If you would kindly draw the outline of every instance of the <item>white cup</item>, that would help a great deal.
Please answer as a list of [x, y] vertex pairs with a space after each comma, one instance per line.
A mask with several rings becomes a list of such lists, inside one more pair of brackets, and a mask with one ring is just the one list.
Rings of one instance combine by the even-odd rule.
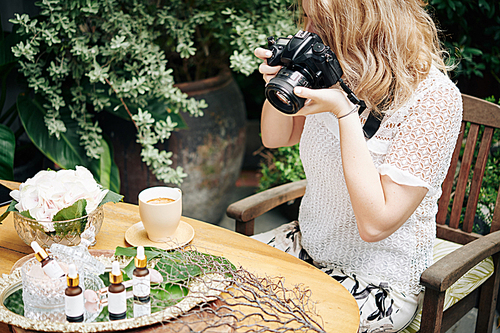
[[[182, 211], [182, 193], [179, 188], [175, 188], [163, 186], [148, 188], [140, 192], [138, 196], [140, 216], [145, 229], [150, 240], [156, 242], [162, 242], [170, 240], [177, 229], [180, 222]], [[162, 198], [174, 199], [170, 202], [154, 203], [150, 200]]]

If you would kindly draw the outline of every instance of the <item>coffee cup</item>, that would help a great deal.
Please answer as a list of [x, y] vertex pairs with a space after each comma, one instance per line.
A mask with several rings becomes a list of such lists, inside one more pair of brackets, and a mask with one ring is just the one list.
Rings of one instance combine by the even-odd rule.
[[170, 241], [179, 226], [182, 212], [182, 194], [181, 189], [164, 186], [158, 186], [145, 189], [139, 193], [138, 199], [140, 216], [144, 227], [150, 240], [156, 242], [161, 242]]

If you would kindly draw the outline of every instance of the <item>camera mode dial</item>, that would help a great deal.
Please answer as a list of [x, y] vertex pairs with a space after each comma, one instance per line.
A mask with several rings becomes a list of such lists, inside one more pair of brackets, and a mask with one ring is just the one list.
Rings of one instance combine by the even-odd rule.
[[320, 42], [313, 44], [312, 51], [315, 53], [323, 53], [325, 51], [326, 47], [323, 43], [318, 43]]

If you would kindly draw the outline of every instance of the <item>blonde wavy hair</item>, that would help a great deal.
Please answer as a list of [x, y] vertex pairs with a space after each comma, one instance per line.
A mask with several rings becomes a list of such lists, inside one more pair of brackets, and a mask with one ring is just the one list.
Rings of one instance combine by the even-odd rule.
[[307, 15], [304, 27], [310, 19], [315, 31], [336, 54], [344, 71], [345, 79], [359, 98], [364, 100], [375, 113], [386, 113], [389, 108], [393, 110], [407, 102], [418, 85], [428, 74], [433, 64], [446, 73], [448, 69], [443, 59], [445, 53], [441, 47], [436, 26], [425, 8], [426, 4], [421, 0], [304, 0], [302, 4]]

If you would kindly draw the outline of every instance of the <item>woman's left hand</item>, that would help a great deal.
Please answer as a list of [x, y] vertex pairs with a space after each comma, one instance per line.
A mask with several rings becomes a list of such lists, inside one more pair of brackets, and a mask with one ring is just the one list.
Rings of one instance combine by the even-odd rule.
[[311, 89], [303, 87], [295, 87], [294, 90], [295, 95], [307, 99], [304, 105], [304, 107], [299, 110], [296, 115], [306, 115], [327, 112], [332, 112], [335, 116], [340, 117], [350, 112], [355, 106], [353, 103], [348, 100], [344, 92], [336, 87], [334, 87], [327, 89]]

